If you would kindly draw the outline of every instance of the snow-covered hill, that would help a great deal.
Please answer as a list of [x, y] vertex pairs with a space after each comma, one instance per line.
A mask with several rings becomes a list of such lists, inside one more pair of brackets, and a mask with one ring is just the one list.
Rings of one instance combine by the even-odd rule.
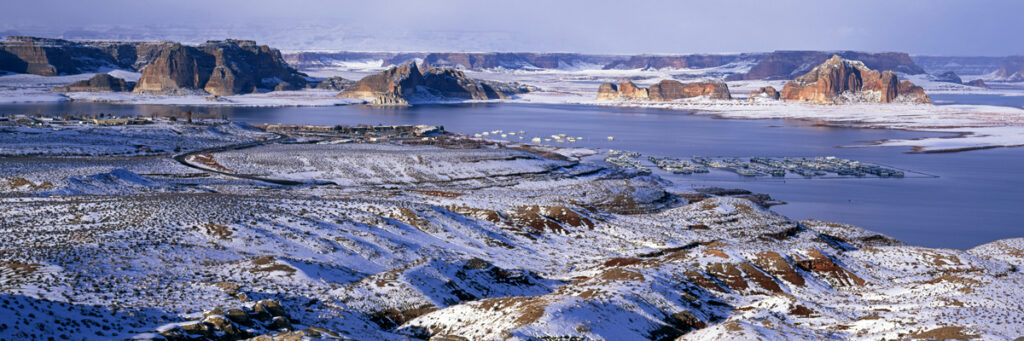
[[[449, 340], [508, 339], [686, 340], [979, 338], [1014, 339], [1024, 335], [1024, 240], [1001, 240], [965, 251], [916, 247], [858, 227], [822, 221], [793, 221], [743, 198], [671, 192], [667, 180], [626, 170], [609, 169], [519, 145], [505, 145], [453, 136], [397, 137], [378, 143], [268, 145], [227, 151], [210, 150], [225, 140], [247, 141], [256, 136], [250, 129], [217, 129], [227, 137], [212, 141], [204, 134], [181, 134], [183, 148], [208, 156], [187, 161], [201, 169], [152, 161], [155, 156], [90, 156], [76, 163], [42, 157], [0, 159], [0, 176], [19, 187], [0, 196], [0, 339], [121, 339], [131, 337], [158, 339], [234, 339], [259, 335], [333, 339], [380, 340], [435, 338]], [[154, 126], [103, 128], [129, 135], [152, 129], [184, 129], [185, 123]], [[34, 179], [35, 162], [52, 162], [61, 168]], [[42, 130], [35, 140], [62, 139], [64, 132]], [[297, 184], [284, 185], [259, 179], [287, 179]], [[42, 189], [43, 180], [58, 183]]]

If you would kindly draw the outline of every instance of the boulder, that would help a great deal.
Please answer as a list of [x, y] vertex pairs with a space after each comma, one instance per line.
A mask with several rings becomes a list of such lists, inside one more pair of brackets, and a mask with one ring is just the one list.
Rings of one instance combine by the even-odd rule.
[[921, 89], [908, 81], [900, 83], [896, 74], [890, 71], [877, 71], [867, 68], [863, 63], [844, 59], [835, 54], [831, 59], [822, 64], [815, 67], [809, 72], [787, 83], [781, 94], [781, 98], [787, 101], [805, 102], [819, 104], [836, 104], [848, 102], [865, 102], [888, 103], [896, 101], [927, 103], [931, 102]]
[[96, 75], [89, 79], [72, 83], [63, 87], [54, 88], [53, 91], [64, 92], [91, 92], [110, 91], [114, 92], [131, 91], [133, 84], [122, 79], [111, 76], [108, 74], [102, 73]]
[[774, 87], [769, 86], [767, 87], [762, 87], [750, 93], [750, 101], [754, 101], [757, 99], [768, 99], [779, 100], [781, 95]]
[[257, 302], [253, 307], [253, 311], [260, 313], [266, 313], [272, 316], [277, 316], [288, 317], [288, 315], [278, 301], [270, 299], [266, 299]]
[[989, 88], [989, 86], [981, 79], [977, 79], [964, 84], [966, 85], [976, 87], [985, 88]]
[[654, 101], [670, 101], [678, 99], [706, 96], [712, 99], [732, 99], [726, 83], [719, 81], [707, 81], [687, 83], [683, 83], [673, 80], [663, 80], [649, 88], [649, 98]]

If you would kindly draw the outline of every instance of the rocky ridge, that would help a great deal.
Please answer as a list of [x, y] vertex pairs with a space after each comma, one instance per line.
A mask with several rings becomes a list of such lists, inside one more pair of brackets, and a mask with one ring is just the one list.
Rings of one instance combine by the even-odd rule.
[[478, 100], [501, 99], [509, 98], [517, 94], [531, 91], [531, 88], [514, 83], [487, 82], [470, 79], [461, 71], [452, 68], [434, 67], [421, 71], [415, 62], [409, 62], [404, 65], [390, 68], [377, 74], [367, 76], [344, 89], [338, 96], [345, 98], [372, 98], [371, 104], [380, 105], [405, 105], [422, 100], [428, 101], [433, 99]]
[[[716, 54], [653, 55], [601, 55], [566, 53], [538, 53], [516, 52], [488, 53], [445, 52], [423, 53], [344, 52], [298, 52], [286, 54], [286, 59], [298, 68], [329, 68], [348, 62], [369, 62], [378, 63], [382, 66], [398, 66], [413, 60], [421, 59], [425, 67], [448, 67], [475, 71], [492, 70], [581, 69], [643, 69], [647, 70], [668, 69], [694, 69], [719, 67], [734, 64], [753, 64], [749, 71], [741, 68], [723, 72], [730, 80], [747, 79], [791, 79], [828, 59], [834, 53], [823, 51], [777, 51], [768, 53]], [[846, 58], [861, 60], [874, 69], [916, 74], [925, 72], [905, 53], [873, 53], [850, 51], [835, 52]]]
[[139, 70], [163, 48], [171, 43], [158, 41], [150, 42], [72, 41], [60, 39], [54, 39], [20, 36], [0, 40], [0, 70], [50, 76], [95, 72], [102, 68], [115, 68]]
[[617, 85], [612, 83], [604, 83], [599, 86], [597, 100], [638, 100], [669, 101], [688, 98], [705, 97], [712, 99], [731, 99], [728, 87], [724, 82], [716, 81], [704, 81], [685, 83], [673, 80], [663, 80], [647, 88], [639, 87], [628, 80]]
[[97, 92], [101, 91], [122, 92], [131, 91], [134, 86], [134, 82], [127, 82], [123, 79], [111, 76], [110, 74], [99, 73], [89, 79], [72, 83], [66, 86], [54, 88], [53, 91], [62, 92]]
[[904, 102], [930, 103], [930, 100], [921, 88], [908, 81], [899, 81], [895, 72], [887, 71], [878, 72], [867, 67], [861, 62], [844, 59], [836, 54], [832, 58], [815, 67], [809, 72], [787, 83], [781, 92], [781, 98], [787, 101], [806, 102], [818, 104], [837, 104], [847, 102], [874, 102], [881, 103]]
[[875, 53], [870, 53], [851, 51], [830, 52], [816, 51], [776, 51], [763, 56], [747, 73], [732, 75], [727, 79], [732, 80], [775, 79], [791, 79], [828, 60], [830, 56], [837, 55], [843, 58], [861, 61], [867, 67], [875, 70], [900, 72], [908, 74], [919, 74], [924, 73], [923, 69], [915, 64], [908, 54], [895, 52]]
[[294, 70], [283, 61], [280, 52], [265, 45], [257, 45], [254, 41], [229, 39], [221, 41], [209, 41], [198, 46], [191, 46], [174, 43], [161, 49], [158, 55], [142, 69], [142, 75], [134, 91], [138, 93], [172, 93], [194, 91], [201, 91], [214, 95], [229, 95], [256, 92], [261, 89], [292, 89], [306, 87], [305, 75]]

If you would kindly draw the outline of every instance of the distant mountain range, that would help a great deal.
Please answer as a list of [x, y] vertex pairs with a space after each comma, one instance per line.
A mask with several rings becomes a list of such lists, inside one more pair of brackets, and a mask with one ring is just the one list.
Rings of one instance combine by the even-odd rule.
[[[358, 67], [380, 69], [416, 61], [431, 67], [450, 67], [467, 70], [606, 70], [707, 69], [703, 75], [733, 80], [772, 79], [792, 79], [809, 71], [835, 54], [845, 59], [862, 61], [868, 68], [881, 71], [892, 71], [907, 74], [938, 74], [952, 71], [960, 75], [984, 75], [987, 80], [1024, 81], [1024, 56], [996, 57], [955, 57], [913, 56], [900, 52], [818, 51], [778, 51], [763, 53], [656, 55], [615, 55], [564, 53], [506, 52], [363, 52], [339, 51], [335, 52], [293, 52], [281, 54], [283, 61], [298, 70], [341, 67], [346, 68]], [[104, 41], [81, 41], [28, 37], [9, 37], [0, 41], [0, 70], [18, 73], [29, 73], [49, 76], [93, 72], [107, 68], [141, 71], [165, 49], [177, 43], [162, 41], [132, 42]], [[289, 76], [291, 86], [303, 86], [295, 78]], [[271, 55], [278, 54], [277, 50], [266, 46]], [[280, 64], [274, 68], [288, 67]]]

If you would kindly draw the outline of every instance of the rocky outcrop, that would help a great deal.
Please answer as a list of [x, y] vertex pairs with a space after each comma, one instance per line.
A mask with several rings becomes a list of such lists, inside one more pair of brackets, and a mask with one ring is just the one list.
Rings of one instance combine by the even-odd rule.
[[254, 41], [229, 39], [222, 41], [209, 41], [198, 46], [190, 46], [179, 44], [171, 44], [162, 48], [156, 56], [142, 71], [142, 75], [135, 89], [136, 93], [172, 93], [194, 91], [202, 91], [215, 95], [229, 95], [255, 92], [261, 89], [277, 89], [281, 83], [288, 83], [281, 88], [288, 89], [303, 88], [306, 84], [305, 75], [294, 70], [283, 61], [280, 52], [265, 45], [257, 45]]
[[63, 87], [54, 88], [53, 91], [62, 92], [91, 92], [110, 91], [115, 92], [132, 91], [133, 83], [126, 82], [125, 80], [111, 76], [108, 74], [101, 73], [96, 75], [89, 79], [72, 83]]
[[813, 68], [810, 72], [787, 83], [783, 89], [781, 98], [788, 101], [795, 101], [822, 104], [836, 104], [848, 102], [875, 102], [879, 103], [908, 102], [929, 103], [930, 101], [921, 88], [914, 85], [908, 81], [900, 83], [896, 74], [890, 71], [880, 71], [871, 70], [859, 61], [846, 60], [836, 55], [824, 63]]
[[751, 57], [747, 55], [705, 54], [696, 54], [694, 55], [680, 55], [656, 56], [646, 55], [632, 56], [625, 60], [616, 61], [609, 63], [602, 68], [605, 69], [661, 69], [668, 68], [672, 69], [703, 68], [707, 68], [721, 66], [742, 59]]
[[926, 103], [930, 103], [930, 99], [924, 91], [922, 87], [916, 85], [909, 81], [905, 80], [899, 83], [898, 94], [899, 98], [907, 102]]
[[602, 83], [598, 89], [597, 100], [615, 100], [619, 98], [619, 90], [617, 85], [613, 83]]
[[330, 77], [322, 80], [316, 84], [315, 88], [323, 90], [332, 90], [341, 91], [354, 84], [355, 82], [351, 80], [336, 76], [334, 77]]
[[966, 85], [976, 87], [985, 88], [989, 88], [989, 86], [981, 79], [977, 79], [964, 84]]
[[687, 83], [683, 83], [673, 80], [664, 80], [649, 87], [649, 96], [652, 101], [670, 101], [678, 99], [697, 97], [705, 96], [712, 99], [732, 99], [726, 83], [718, 81], [707, 81]]
[[422, 86], [424, 82], [422, 75], [417, 66], [414, 62], [409, 62], [401, 66], [393, 67], [376, 74], [367, 76], [354, 83], [339, 94], [338, 97], [349, 98], [375, 98], [379, 96], [391, 95], [404, 98], [415, 93], [417, 86]]
[[869, 68], [882, 71], [891, 71], [912, 74], [921, 74], [925, 71], [913, 62], [908, 54], [895, 52], [875, 53], [870, 53], [851, 51], [842, 51], [833, 53], [818, 51], [776, 51], [762, 57], [746, 74], [738, 74], [731, 76], [729, 80], [780, 79], [791, 79], [810, 70], [813, 66], [823, 63], [833, 55], [837, 55], [843, 58], [860, 61]]
[[958, 84], [962, 84], [962, 80], [955, 72], [951, 71], [947, 71], [940, 74], [936, 74], [931, 76], [931, 80], [939, 82], [951, 83]]
[[765, 99], [780, 100], [781, 94], [773, 87], [770, 86], [766, 87], [762, 87], [758, 89], [751, 92], [749, 98], [751, 102], [755, 101], [759, 99]]
[[515, 52], [493, 53], [468, 53], [456, 52], [454, 53], [430, 53], [423, 57], [423, 63], [432, 67], [446, 67], [475, 70], [498, 69], [551, 69], [570, 68], [585, 64], [604, 64], [612, 61], [616, 57], [603, 55], [586, 55], [571, 53], [531, 53]]
[[428, 101], [432, 99], [453, 99], [476, 100], [501, 99], [520, 93], [529, 92], [530, 88], [517, 83], [507, 84], [495, 82], [483, 82], [468, 78], [463, 72], [450, 68], [431, 68], [422, 73], [417, 65], [413, 62], [409, 62], [404, 65], [390, 68], [380, 73], [368, 76], [356, 82], [340, 93], [337, 97], [350, 98], [372, 98], [371, 104], [384, 105], [400, 105], [409, 104], [410, 99]]
[[613, 83], [604, 83], [599, 86], [597, 100], [649, 100], [649, 93], [647, 88], [638, 87], [633, 83], [629, 81], [625, 81], [617, 85]]
[[1024, 56], [1011, 56], [1003, 59], [998, 71], [996, 73], [996, 77], [1004, 80], [1013, 82], [1024, 81]]
[[684, 83], [673, 80], [663, 80], [648, 88], [638, 87], [634, 83], [626, 81], [616, 85], [612, 83], [605, 83], [600, 85], [597, 97], [598, 100], [643, 100], [664, 101], [705, 96], [712, 99], [732, 99], [727, 86], [724, 82], [716, 81], [708, 81]]
[[445, 97], [478, 100], [484, 100], [488, 99], [487, 95], [481, 85], [477, 82], [469, 78], [461, 71], [450, 68], [432, 68], [425, 71], [423, 75], [423, 85], [428, 88], [438, 91]]
[[160, 48], [170, 44], [166, 42], [121, 42], [99, 41], [77, 41], [19, 36], [0, 39], [0, 70], [18, 73], [26, 73], [49, 76], [95, 72], [103, 68], [116, 68], [138, 70], [148, 62]]
[[[292, 319], [279, 302], [271, 299], [257, 301], [251, 308], [245, 307], [225, 309], [219, 308], [203, 311], [201, 319], [198, 315], [190, 321], [169, 324], [159, 327], [154, 333], [166, 340], [237, 340], [253, 338], [261, 340], [265, 339], [269, 340], [274, 339], [270, 335], [279, 331], [288, 331], [292, 329]], [[301, 336], [337, 336], [336, 333], [317, 327], [311, 327], [297, 333], [296, 339], [301, 339]], [[141, 335], [134, 339], [143, 339]]]

